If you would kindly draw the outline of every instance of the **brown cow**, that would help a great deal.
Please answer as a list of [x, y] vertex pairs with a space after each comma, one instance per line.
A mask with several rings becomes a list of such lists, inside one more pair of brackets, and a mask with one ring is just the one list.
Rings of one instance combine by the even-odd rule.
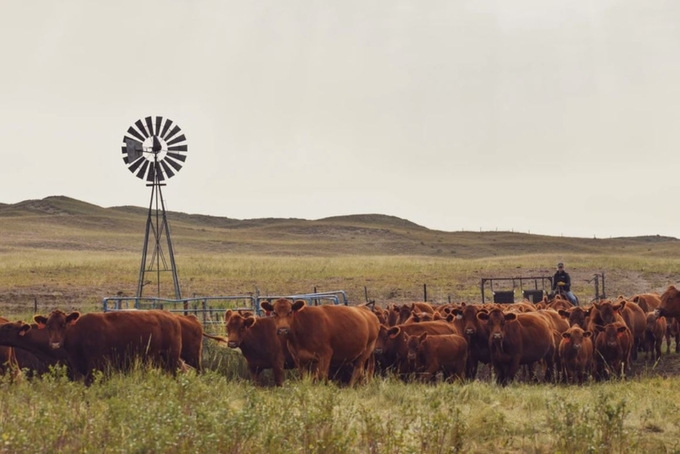
[[84, 377], [86, 385], [92, 383], [94, 371], [105, 371], [109, 366], [119, 370], [129, 367], [133, 362], [135, 357], [143, 358], [161, 366], [174, 375], [180, 365], [180, 357], [182, 342], [181, 334], [182, 330], [178, 317], [166, 311], [159, 310], [139, 311], [127, 311], [81, 314], [77, 312], [66, 314], [59, 310], [54, 310], [47, 317], [40, 315], [33, 316], [39, 328], [47, 330], [50, 346], [55, 349], [63, 348], [68, 356], [69, 363], [76, 378]]
[[655, 293], [645, 293], [641, 294], [635, 295], [628, 300], [635, 303], [646, 313], [653, 311], [657, 309], [661, 303], [661, 298], [659, 294]]
[[284, 369], [289, 369], [295, 367], [294, 362], [288, 350], [285, 338], [276, 334], [276, 320], [271, 317], [245, 317], [228, 309], [225, 313], [225, 326], [227, 334], [227, 342], [230, 349], [239, 348], [248, 363], [249, 372], [253, 381], [258, 385], [261, 372], [266, 369], [272, 369], [275, 383], [278, 387], [283, 384], [284, 376]]
[[287, 299], [279, 299], [273, 303], [263, 302], [261, 306], [272, 313], [276, 323], [277, 333], [286, 336], [288, 349], [301, 372], [309, 370], [316, 379], [328, 380], [331, 366], [338, 367], [347, 366], [353, 371], [348, 384], [353, 385], [363, 376], [365, 367], [372, 357], [378, 335], [380, 325], [377, 316], [367, 308], [336, 305], [306, 306], [304, 299], [293, 302]]
[[657, 310], [659, 316], [664, 316], [668, 319], [672, 317], [680, 320], [680, 292], [674, 285], [670, 285], [661, 296], [661, 303], [656, 310]]
[[[0, 324], [0, 345], [11, 346], [15, 348], [15, 352], [20, 368], [28, 367], [37, 375], [47, 372], [50, 366], [64, 365], [68, 365], [68, 358], [63, 350], [54, 350], [49, 345], [49, 338], [45, 330], [39, 330], [37, 324], [29, 325], [21, 321]], [[34, 357], [35, 360], [27, 356], [22, 352], [26, 352]], [[23, 363], [18, 360], [23, 357]]]
[[619, 321], [625, 322], [632, 334], [634, 345], [631, 354], [631, 359], [637, 359], [637, 353], [644, 340], [646, 324], [646, 316], [640, 307], [636, 304], [627, 304], [627, 300], [618, 300], [615, 304], [610, 301], [606, 301], [593, 304], [597, 309], [599, 320], [593, 320], [594, 324], [605, 325]]
[[556, 352], [555, 340], [552, 329], [544, 317], [534, 312], [516, 314], [512, 313], [504, 313], [499, 309], [493, 309], [489, 313], [481, 312], [477, 314], [478, 319], [487, 323], [490, 335], [488, 339], [492, 362], [498, 384], [506, 385], [514, 379], [520, 365], [525, 364], [530, 366], [544, 359], [547, 366], [545, 380], [551, 380], [554, 361], [554, 356]]
[[468, 363], [466, 369], [466, 377], [473, 380], [476, 376], [479, 362], [486, 364], [491, 364], [491, 357], [489, 347], [489, 332], [487, 324], [480, 321], [476, 315], [480, 312], [487, 312], [478, 305], [461, 303], [461, 309], [455, 309], [451, 312], [456, 318], [454, 322], [456, 326], [460, 326], [459, 333], [465, 337], [468, 344], [469, 351], [468, 356]]
[[580, 384], [584, 383], [591, 371], [593, 360], [593, 350], [592, 333], [589, 331], [584, 331], [580, 326], [574, 325], [561, 335], [562, 338], [558, 347], [558, 351], [564, 378], [567, 382], [573, 383], [577, 382]]
[[407, 350], [407, 359], [411, 362], [415, 362], [415, 370], [423, 381], [430, 381], [435, 379], [438, 372], [442, 372], [445, 380], [457, 379], [461, 381], [464, 377], [467, 359], [468, 347], [465, 338], [457, 334], [445, 335], [429, 335], [426, 331], [421, 334], [412, 336], [405, 335]]
[[667, 319], [667, 330], [666, 337], [667, 353], [671, 353], [671, 341], [674, 340], [675, 342], [675, 353], [680, 352], [680, 322], [675, 318]]
[[655, 314], [655, 312], [648, 312], [646, 319], [647, 323], [645, 331], [645, 335], [643, 345], [647, 359], [651, 353], [653, 361], [661, 357], [662, 352], [661, 348], [664, 336], [666, 335], [667, 329], [667, 322], [665, 317], [660, 317]]
[[406, 335], [419, 335], [426, 331], [429, 335], [457, 334], [456, 329], [454, 325], [445, 321], [432, 321], [426, 322], [399, 325], [394, 327], [380, 326], [379, 334], [375, 349], [376, 358], [383, 371], [392, 369], [399, 374], [408, 374], [414, 371], [409, 363], [407, 358]]
[[175, 314], [178, 318], [181, 326], [181, 353], [180, 357], [185, 363], [193, 368], [200, 373], [202, 369], [203, 327], [198, 318], [192, 314], [187, 315]]
[[595, 328], [598, 332], [595, 343], [595, 359], [597, 374], [598, 378], [604, 378], [620, 374], [623, 378], [628, 371], [630, 366], [631, 351], [633, 346], [633, 336], [625, 322], [618, 321], [605, 326], [595, 325]]

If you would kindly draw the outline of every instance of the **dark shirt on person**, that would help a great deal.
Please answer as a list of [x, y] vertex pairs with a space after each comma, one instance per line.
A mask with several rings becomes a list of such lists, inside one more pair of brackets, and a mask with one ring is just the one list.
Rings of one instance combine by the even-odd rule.
[[565, 291], [570, 292], [570, 286], [571, 282], [569, 274], [566, 271], [562, 270], [556, 272], [553, 279], [553, 285], [552, 287], [554, 291], [557, 287], [557, 282], [563, 282], [566, 284], [561, 288]]

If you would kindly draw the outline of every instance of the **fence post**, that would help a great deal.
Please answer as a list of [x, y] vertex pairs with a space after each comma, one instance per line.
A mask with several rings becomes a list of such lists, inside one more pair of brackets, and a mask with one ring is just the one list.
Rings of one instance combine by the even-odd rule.
[[427, 284], [423, 284], [424, 300], [422, 301], [427, 302]]

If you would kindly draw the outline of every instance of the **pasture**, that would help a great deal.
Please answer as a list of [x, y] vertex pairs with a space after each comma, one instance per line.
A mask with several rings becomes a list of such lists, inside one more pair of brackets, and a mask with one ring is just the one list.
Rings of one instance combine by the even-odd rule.
[[[60, 369], [39, 380], [0, 380], [0, 452], [356, 452], [379, 453], [426, 452], [566, 452], [680, 452], [680, 411], [673, 397], [680, 387], [680, 354], [665, 355], [657, 362], [637, 359], [632, 379], [574, 386], [517, 382], [501, 389], [487, 375], [473, 382], [429, 385], [403, 382], [390, 376], [353, 388], [310, 382], [289, 371], [283, 388], [255, 387], [249, 381], [242, 356], [206, 340], [204, 355], [205, 374], [188, 373], [175, 378], [141, 365], [128, 374], [113, 373], [98, 377], [91, 387], [69, 381]], [[554, 238], [507, 232], [436, 232], [390, 218], [340, 219], [323, 221], [275, 220], [240, 224], [236, 221], [177, 214], [170, 218], [184, 296], [259, 293], [264, 295], [345, 289], [353, 303], [364, 302], [365, 291], [380, 304], [422, 300], [424, 283], [428, 285], [428, 301], [479, 301], [480, 277], [553, 274], [556, 261], [564, 261], [572, 277], [574, 292], [586, 303], [592, 293], [591, 275], [606, 272], [608, 296], [661, 290], [680, 281], [679, 240], [651, 237], [632, 239], [586, 239]], [[101, 297], [135, 293], [144, 214], [133, 208], [115, 212], [63, 198], [48, 199], [28, 210], [15, 206], [0, 206], [0, 314], [12, 320], [32, 318], [35, 304], [41, 314], [56, 308], [64, 310], [99, 311]]]

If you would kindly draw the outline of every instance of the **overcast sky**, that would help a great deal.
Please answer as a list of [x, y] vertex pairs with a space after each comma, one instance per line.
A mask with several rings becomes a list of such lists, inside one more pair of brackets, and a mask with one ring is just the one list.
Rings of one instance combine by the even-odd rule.
[[167, 116], [182, 128], [190, 145], [185, 166], [162, 190], [169, 210], [245, 219], [267, 217], [319, 218], [347, 214], [380, 213], [402, 217], [430, 228], [444, 230], [511, 230], [554, 235], [597, 237], [657, 234], [680, 236], [680, 1], [601, 0], [273, 1], [23, 1], [2, 1], [0, 20], [2, 67], [0, 74], [0, 202], [9, 203], [61, 194], [105, 207], [125, 205], [148, 206], [149, 190], [122, 162], [121, 145], [124, 133], [136, 120], [151, 115]]

